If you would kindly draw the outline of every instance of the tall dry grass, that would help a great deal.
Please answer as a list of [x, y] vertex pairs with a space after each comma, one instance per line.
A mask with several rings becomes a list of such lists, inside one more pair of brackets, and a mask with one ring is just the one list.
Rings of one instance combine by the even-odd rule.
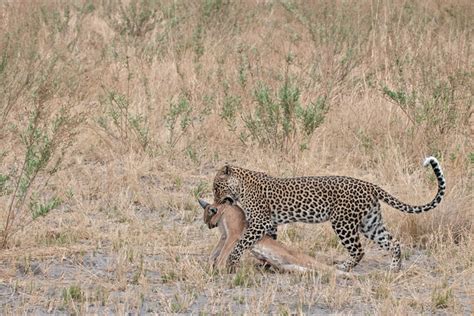
[[[411, 2], [407, 1], [242, 1], [209, 0], [203, 1], [74, 1], [1, 2], [0, 7], [0, 224], [2, 235], [2, 287], [9, 296], [2, 303], [5, 311], [66, 310], [71, 312], [138, 311], [146, 305], [152, 311], [181, 312], [271, 312], [286, 313], [392, 311], [417, 313], [446, 308], [452, 313], [466, 312], [466, 290], [472, 283], [472, 187], [474, 119], [472, 115], [473, 89], [473, 7], [468, 0]], [[271, 276], [247, 267], [236, 276], [215, 276], [206, 271], [205, 258], [215, 240], [202, 224], [195, 196], [209, 196], [213, 174], [225, 161], [278, 176], [333, 174], [354, 176], [375, 182], [409, 203], [426, 203], [434, 193], [435, 181], [431, 171], [421, 169], [421, 159], [429, 154], [439, 157], [447, 179], [447, 196], [441, 205], [430, 213], [412, 217], [390, 210], [383, 211], [390, 230], [403, 242], [407, 259], [421, 248], [429, 258], [414, 265], [398, 279], [385, 278], [375, 272], [352, 287], [313, 277]], [[280, 238], [315, 254], [343, 255], [329, 227], [294, 224], [281, 229]], [[80, 271], [70, 279], [50, 277], [59, 259]], [[103, 271], [83, 262], [90, 253], [108, 262]], [[278, 287], [287, 289], [296, 295], [285, 301]], [[426, 278], [426, 292], [416, 288]], [[44, 287], [51, 289], [47, 297], [41, 293]], [[35, 264], [43, 271], [35, 275]]]

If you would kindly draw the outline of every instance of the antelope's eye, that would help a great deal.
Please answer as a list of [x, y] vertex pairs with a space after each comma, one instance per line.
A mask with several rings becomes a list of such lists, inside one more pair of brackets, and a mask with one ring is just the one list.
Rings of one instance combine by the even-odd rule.
[[216, 207], [212, 207], [209, 209], [209, 212], [211, 215], [215, 215], [217, 212], [217, 208]]

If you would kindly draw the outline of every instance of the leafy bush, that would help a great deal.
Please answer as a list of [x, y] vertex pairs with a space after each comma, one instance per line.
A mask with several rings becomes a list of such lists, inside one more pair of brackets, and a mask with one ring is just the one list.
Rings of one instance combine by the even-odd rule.
[[177, 102], [171, 102], [168, 112], [165, 119], [165, 125], [169, 132], [168, 144], [172, 147], [176, 145], [179, 140], [187, 130], [191, 123], [191, 118], [192, 108], [187, 98], [181, 96]]
[[427, 144], [431, 152], [443, 154], [445, 145], [442, 141], [441, 135], [448, 135], [458, 129], [462, 126], [468, 124], [470, 105], [464, 108], [459, 105], [459, 100], [455, 97], [465, 80], [463, 77], [456, 78], [452, 77], [447, 81], [440, 81], [427, 83], [423, 88], [409, 90], [406, 88], [393, 89], [386, 86], [382, 88], [383, 93], [389, 100], [398, 105], [412, 123], [411, 129], [422, 132], [425, 134]]
[[[11, 235], [29, 223], [29, 221], [25, 222], [19, 221], [17, 217], [21, 217], [27, 200], [30, 195], [30, 191], [37, 177], [40, 173], [44, 173], [50, 177], [57, 171], [64, 154], [66, 148], [71, 145], [71, 142], [75, 135], [75, 129], [81, 120], [71, 116], [64, 107], [57, 114], [51, 117], [47, 117], [47, 108], [40, 103], [30, 114], [28, 123], [24, 131], [21, 135], [21, 139], [25, 148], [22, 166], [20, 170], [11, 176], [14, 183], [14, 188], [12, 189], [10, 202], [6, 212], [6, 220], [3, 228], [1, 246], [2, 248], [6, 247]], [[45, 215], [52, 209], [59, 205], [59, 200], [54, 199], [45, 205], [38, 204], [33, 200], [30, 205], [33, 220], [40, 216]], [[6, 180], [2, 181], [4, 186], [7, 178], [1, 177]], [[35, 191], [35, 195], [41, 192]]]
[[32, 216], [33, 220], [41, 216], [45, 216], [46, 215], [52, 210], [58, 207], [62, 202], [58, 197], [54, 197], [43, 204], [36, 200], [33, 200], [30, 204], [30, 209]]
[[229, 129], [229, 130], [234, 131], [236, 130], [236, 116], [238, 112], [241, 108], [241, 101], [240, 97], [236, 96], [226, 95], [224, 98], [220, 116], [226, 123]]
[[129, 100], [126, 96], [114, 91], [109, 91], [106, 96], [100, 101], [104, 107], [104, 114], [98, 118], [98, 125], [109, 135], [125, 144], [129, 145], [135, 143], [145, 152], [148, 148], [151, 142], [149, 131], [148, 121], [146, 116], [142, 114], [132, 112], [129, 102]]
[[260, 84], [254, 94], [257, 105], [253, 112], [242, 117], [249, 136], [261, 146], [268, 146], [273, 149], [284, 150], [289, 150], [291, 146], [300, 138], [297, 137], [301, 134], [303, 142], [306, 142], [323, 122], [328, 109], [325, 97], [320, 97], [317, 101], [303, 107], [300, 101], [300, 92], [299, 88], [289, 82], [285, 82], [276, 95], [270, 88], [264, 84]]

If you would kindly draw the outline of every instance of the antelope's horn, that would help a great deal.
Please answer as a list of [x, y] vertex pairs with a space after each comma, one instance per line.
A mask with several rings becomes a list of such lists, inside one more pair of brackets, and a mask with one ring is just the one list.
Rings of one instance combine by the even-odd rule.
[[200, 205], [203, 209], [206, 209], [210, 204], [203, 200], [202, 199], [198, 199], [198, 201]]

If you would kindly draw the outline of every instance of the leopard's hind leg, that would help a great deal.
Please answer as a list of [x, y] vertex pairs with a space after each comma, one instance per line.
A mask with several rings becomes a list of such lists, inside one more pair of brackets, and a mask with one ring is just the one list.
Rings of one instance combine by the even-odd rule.
[[394, 239], [391, 235], [386, 229], [383, 223], [382, 215], [380, 209], [380, 205], [378, 202], [362, 219], [359, 229], [365, 237], [371, 240], [376, 242], [381, 248], [392, 253], [392, 259], [390, 267], [390, 270], [396, 272], [400, 270], [401, 266], [401, 254], [400, 245], [398, 241]]

